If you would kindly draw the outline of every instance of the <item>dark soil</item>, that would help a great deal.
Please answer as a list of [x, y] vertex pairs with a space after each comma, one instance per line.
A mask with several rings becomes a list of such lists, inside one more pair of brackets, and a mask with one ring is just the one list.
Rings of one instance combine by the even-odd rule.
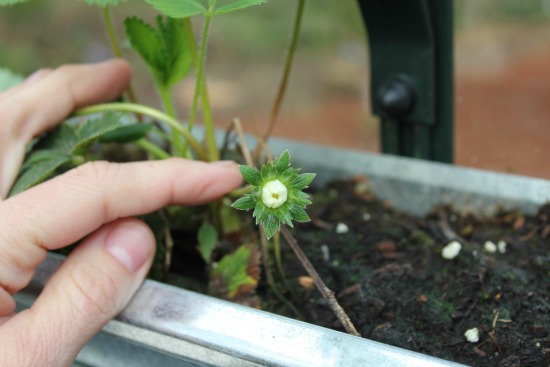
[[[366, 180], [358, 179], [352, 182], [337, 182], [330, 185], [328, 190], [314, 194], [314, 203], [309, 211], [313, 222], [297, 226], [293, 233], [327, 284], [335, 293], [363, 337], [422, 353], [473, 366], [547, 366], [550, 362], [550, 251], [550, 205], [542, 207], [536, 216], [529, 217], [517, 212], [504, 211], [491, 218], [455, 212], [450, 208], [438, 208], [422, 219], [398, 213], [369, 194]], [[308, 278], [299, 278], [307, 275], [289, 248], [282, 247], [287, 278], [294, 288], [294, 296], [289, 296], [304, 321], [334, 329], [343, 330], [319, 292], [308, 284]], [[272, 311], [296, 317], [282, 302], [268, 297], [269, 291], [262, 295], [262, 305]], [[462, 245], [461, 253], [453, 260], [444, 260], [441, 255], [441, 249], [456, 237]], [[487, 253], [483, 246], [487, 240], [497, 243], [500, 239], [507, 243], [506, 253]], [[467, 342], [463, 333], [474, 326], [480, 330], [479, 343]], [[336, 233], [337, 223], [344, 223], [350, 230], [344, 233]]]

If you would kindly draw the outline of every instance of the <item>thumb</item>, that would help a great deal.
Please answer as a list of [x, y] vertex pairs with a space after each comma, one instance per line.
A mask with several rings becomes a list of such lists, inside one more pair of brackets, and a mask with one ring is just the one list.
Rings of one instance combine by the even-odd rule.
[[123, 309], [141, 284], [151, 265], [154, 253], [155, 240], [151, 230], [143, 223], [134, 219], [122, 219], [103, 226], [79, 245], [71, 254], [50, 280], [31, 309], [20, 312], [0, 327], [0, 365], [20, 366], [67, 366], [71, 364], [82, 347], [111, 319]]

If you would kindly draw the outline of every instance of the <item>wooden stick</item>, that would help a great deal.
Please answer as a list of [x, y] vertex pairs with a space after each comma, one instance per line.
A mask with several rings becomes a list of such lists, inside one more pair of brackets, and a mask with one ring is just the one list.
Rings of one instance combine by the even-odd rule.
[[326, 285], [305, 254], [299, 246], [296, 240], [285, 225], [281, 225], [280, 231], [300, 261], [311, 278], [313, 278], [316, 285], [319, 290], [328, 303], [334, 313], [348, 333], [357, 336], [361, 336], [354, 326], [346, 312], [343, 309], [338, 302], [333, 292]]

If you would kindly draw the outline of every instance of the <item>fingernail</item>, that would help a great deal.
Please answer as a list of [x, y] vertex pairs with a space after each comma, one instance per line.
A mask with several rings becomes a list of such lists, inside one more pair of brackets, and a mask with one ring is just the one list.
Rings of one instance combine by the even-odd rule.
[[120, 263], [133, 273], [141, 268], [150, 255], [152, 246], [151, 241], [155, 241], [149, 230], [142, 224], [138, 222], [125, 222], [115, 226], [108, 234], [106, 238], [105, 245], [108, 252]]

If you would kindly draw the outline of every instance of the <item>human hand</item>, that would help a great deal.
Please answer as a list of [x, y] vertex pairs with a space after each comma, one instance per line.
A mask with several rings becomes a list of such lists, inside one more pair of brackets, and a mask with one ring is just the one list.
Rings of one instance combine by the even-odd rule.
[[[191, 205], [209, 202], [241, 184], [241, 176], [235, 164], [224, 162], [210, 164], [173, 158], [168, 160], [118, 164], [103, 162], [88, 163], [0, 203], [0, 366], [68, 366], [87, 341], [123, 309], [142, 282], [152, 263], [155, 245], [154, 236], [145, 224], [129, 217], [153, 211], [169, 204]], [[23, 158], [25, 146], [31, 138], [52, 127], [78, 107], [113, 99], [127, 87], [131, 74], [128, 65], [120, 60], [89, 66], [65, 66], [53, 71], [42, 71], [31, 80], [0, 96], [0, 197], [7, 194]], [[83, 239], [52, 277], [32, 307], [15, 315], [13, 295], [28, 284], [36, 268], [44, 259], [48, 250], [58, 249]]]

